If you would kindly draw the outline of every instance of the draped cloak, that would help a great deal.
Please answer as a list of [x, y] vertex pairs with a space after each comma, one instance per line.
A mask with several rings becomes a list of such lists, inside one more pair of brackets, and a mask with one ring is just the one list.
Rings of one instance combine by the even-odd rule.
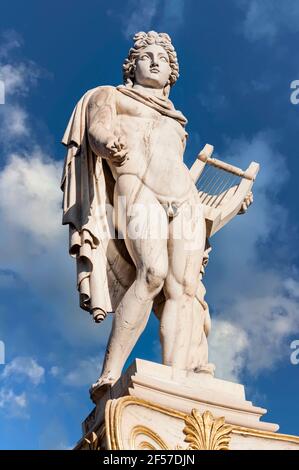
[[[101, 92], [103, 97], [103, 106], [109, 104], [116, 118], [115, 97], [117, 93], [122, 93], [154, 109], [160, 113], [176, 120], [185, 128], [187, 121], [181, 112], [176, 110], [170, 100], [165, 98], [150, 97], [125, 86], [114, 87], [110, 86], [102, 86], [87, 91], [79, 101], [74, 109], [63, 137], [62, 142], [67, 148], [61, 184], [61, 188], [64, 194], [63, 201], [63, 224], [69, 224], [69, 249], [70, 255], [76, 258], [77, 270], [77, 286], [80, 298], [80, 306], [91, 313], [95, 309], [100, 309], [106, 312], [114, 312], [122, 297], [135, 279], [136, 274], [135, 267], [126, 248], [124, 240], [114, 237], [114, 228], [112, 223], [114, 179], [107, 163], [101, 155], [97, 155], [92, 151], [88, 138], [88, 104], [93, 94], [97, 92], [97, 105], [101, 108]], [[159, 316], [163, 307], [165, 299], [162, 291], [154, 302], [155, 313]], [[199, 286], [197, 299], [204, 307], [204, 287], [199, 279]]]

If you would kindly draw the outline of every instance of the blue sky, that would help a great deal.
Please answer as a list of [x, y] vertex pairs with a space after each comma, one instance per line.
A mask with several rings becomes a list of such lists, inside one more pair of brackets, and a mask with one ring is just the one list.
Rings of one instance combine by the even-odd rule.
[[[298, 130], [299, 106], [291, 103], [291, 82], [299, 79], [298, 51], [299, 7], [297, 0], [282, 2], [278, 0], [151, 0], [107, 1], [97, 0], [52, 2], [4, 0], [1, 5], [0, 26], [0, 80], [5, 82], [6, 100], [0, 107], [0, 223], [1, 227], [0, 260], [0, 339], [5, 345], [5, 364], [0, 365], [0, 447], [21, 449], [70, 448], [80, 437], [80, 423], [92, 408], [87, 388], [97, 377], [111, 323], [109, 319], [102, 325], [94, 325], [88, 315], [79, 309], [75, 286], [75, 265], [67, 254], [68, 236], [66, 227], [61, 227], [61, 196], [59, 185], [64, 153], [60, 140], [73, 106], [87, 89], [103, 84], [118, 85], [121, 81], [121, 66], [131, 44], [131, 37], [136, 31], [153, 29], [170, 33], [180, 61], [180, 78], [171, 93], [171, 98], [188, 118], [189, 142], [185, 153], [188, 166], [206, 142], [213, 144], [218, 157], [245, 168], [253, 160], [261, 162], [261, 171], [255, 186], [255, 201], [246, 216], [237, 218], [211, 240], [213, 249], [205, 279], [207, 297], [212, 315], [211, 358], [217, 365], [216, 376], [245, 383], [248, 399], [269, 410], [266, 420], [279, 423], [283, 433], [298, 434], [298, 401], [299, 367], [290, 363], [290, 342], [299, 338], [298, 175]], [[160, 361], [160, 349], [157, 338], [158, 324], [153, 317], [131, 356]]]

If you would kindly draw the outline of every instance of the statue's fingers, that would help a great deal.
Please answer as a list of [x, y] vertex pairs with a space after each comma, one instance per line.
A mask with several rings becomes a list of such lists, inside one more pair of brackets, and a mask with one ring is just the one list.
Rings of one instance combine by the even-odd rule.
[[127, 157], [125, 157], [121, 163], [120, 162], [119, 166], [123, 166], [126, 162], [126, 161], [130, 159]]
[[106, 148], [112, 150], [114, 147], [115, 149], [115, 143], [116, 145], [115, 138], [112, 138], [107, 142], [106, 147]]
[[114, 153], [114, 157], [118, 158], [122, 158], [126, 156], [127, 154], [127, 150], [123, 149], [121, 149], [121, 150]]
[[117, 140], [115, 143], [115, 147], [117, 151], [121, 151], [123, 147], [121, 143]]
[[118, 139], [118, 141], [120, 145], [122, 148], [126, 147], [126, 141], [124, 137], [122, 136], [121, 135]]
[[113, 161], [119, 165], [123, 164], [127, 159], [127, 152], [123, 150], [119, 152], [115, 152], [113, 157]]
[[119, 159], [118, 158], [118, 162], [117, 160], [119, 166], [122, 166], [127, 160], [126, 156], [124, 157], [123, 157]]

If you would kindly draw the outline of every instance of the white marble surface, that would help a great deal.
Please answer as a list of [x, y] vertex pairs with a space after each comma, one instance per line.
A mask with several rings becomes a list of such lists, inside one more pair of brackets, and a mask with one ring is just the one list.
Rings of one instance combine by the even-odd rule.
[[[122, 376], [120, 380], [100, 399], [91, 417], [86, 420], [83, 434], [99, 429], [103, 425], [105, 408], [110, 407], [112, 402], [116, 406], [123, 398], [127, 403], [118, 414], [118, 419], [115, 427], [121, 447], [125, 449], [132, 449], [132, 441], [137, 449], [145, 442], [160, 450], [160, 439], [168, 449], [186, 448], [185, 435], [183, 431], [185, 425], [184, 416], [191, 414], [192, 410], [197, 409], [201, 414], [207, 411], [211, 412], [214, 418], [224, 417], [226, 424], [232, 425], [233, 430], [230, 441], [230, 449], [234, 450], [241, 449], [282, 449], [299, 450], [299, 438], [277, 433], [278, 425], [259, 420], [266, 415], [266, 410], [257, 406], [246, 400], [244, 385], [218, 379], [206, 373], [183, 373], [175, 370], [171, 367], [137, 359], [132, 364]], [[160, 438], [151, 437], [151, 431]]]

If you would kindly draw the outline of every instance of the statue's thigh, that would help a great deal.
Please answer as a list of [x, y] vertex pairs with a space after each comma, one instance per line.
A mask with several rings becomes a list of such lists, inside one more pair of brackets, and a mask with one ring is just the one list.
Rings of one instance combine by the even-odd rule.
[[126, 228], [126, 233], [125, 242], [128, 250], [135, 264], [138, 269], [146, 269], [153, 268], [162, 275], [167, 274], [168, 266], [167, 244], [168, 240], [168, 220], [165, 211], [152, 193], [146, 188], [142, 188], [134, 203], [127, 207]]
[[182, 291], [194, 296], [199, 280], [205, 243], [205, 232], [204, 219], [200, 216], [193, 219], [188, 217], [181, 212], [173, 219], [169, 227], [168, 255], [169, 259], [169, 270], [166, 282], [166, 288], [171, 295]]

